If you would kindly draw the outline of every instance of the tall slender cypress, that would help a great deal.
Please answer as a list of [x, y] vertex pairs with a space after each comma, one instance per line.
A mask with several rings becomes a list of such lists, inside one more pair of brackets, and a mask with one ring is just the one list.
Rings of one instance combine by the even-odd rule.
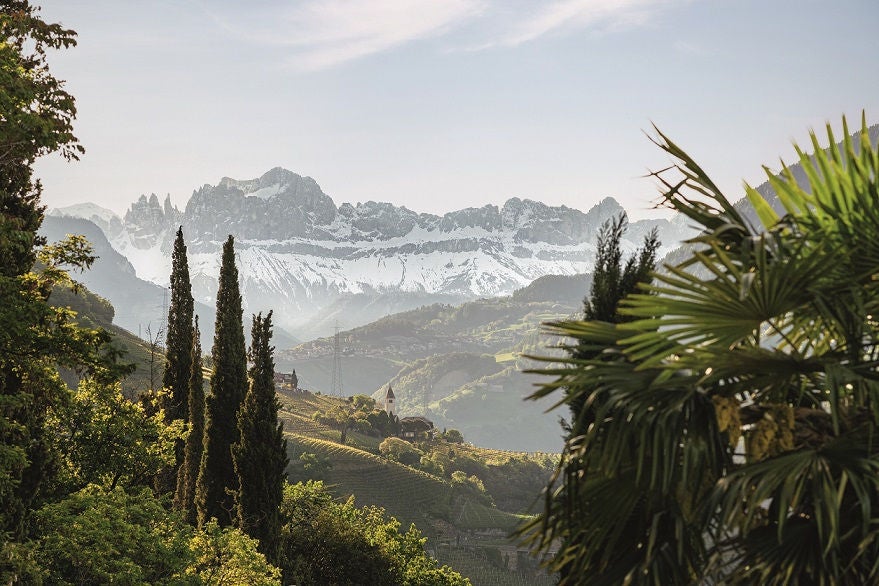
[[[162, 385], [170, 392], [163, 404], [166, 421], [181, 420], [188, 421], [188, 400], [192, 358], [194, 301], [192, 294], [186, 249], [181, 225], [177, 231], [172, 254], [172, 269], [170, 277], [171, 298], [168, 316], [166, 338], [166, 359]], [[155, 481], [155, 487], [158, 493], [167, 493], [173, 491], [177, 482], [177, 474], [184, 457], [185, 443], [179, 440], [175, 447], [175, 462], [173, 467], [160, 472]]]
[[272, 334], [271, 310], [264, 319], [261, 314], [253, 316], [251, 350], [250, 387], [238, 417], [240, 440], [232, 449], [233, 460], [239, 483], [239, 490], [236, 496], [238, 526], [250, 536], [259, 540], [259, 549], [270, 561], [277, 562], [280, 530], [279, 506], [282, 499], [287, 463], [287, 443], [283, 436], [283, 424], [278, 421], [279, 402], [276, 396], [274, 381], [273, 347], [269, 344]]
[[229, 526], [235, 517], [234, 495], [238, 489], [238, 482], [231, 456], [231, 446], [239, 441], [237, 416], [247, 389], [247, 369], [242, 320], [242, 301], [239, 289], [237, 268], [235, 263], [234, 238], [230, 235], [223, 248], [216, 307], [216, 325], [212, 357], [214, 369], [211, 379], [210, 393], [205, 402], [205, 421], [204, 444], [195, 495], [199, 525], [203, 524], [211, 518], [216, 518], [221, 526]]
[[[583, 320], [616, 323], [630, 321], [634, 318], [620, 314], [618, 310], [620, 302], [628, 295], [638, 292], [640, 283], [649, 283], [656, 263], [656, 254], [660, 244], [655, 228], [646, 235], [642, 246], [624, 262], [621, 240], [627, 228], [627, 217], [624, 213], [604, 223], [598, 235], [596, 260], [590, 294], [584, 301]], [[554, 503], [565, 503], [569, 522], [577, 516], [576, 510], [570, 506], [577, 501], [570, 495], [576, 494], [578, 483], [582, 482], [583, 462], [580, 458], [567, 458], [561, 478], [561, 486], [546, 500], [547, 514]], [[594, 422], [595, 414], [601, 411], [586, 401], [586, 394], [571, 396], [571, 389], [565, 389], [571, 411], [571, 422], [567, 428], [566, 447], [584, 435]], [[593, 345], [580, 345], [569, 350], [572, 357], [583, 360], [618, 360], [619, 356], [597, 352]], [[563, 552], [581, 537], [575, 534], [561, 537]], [[572, 571], [568, 563], [558, 568], [563, 580], [570, 579]], [[568, 456], [567, 447], [563, 459]]]
[[204, 436], [205, 400], [203, 387], [202, 361], [198, 315], [195, 320], [191, 353], [191, 371], [189, 380], [188, 417], [189, 434], [185, 443], [184, 458], [178, 473], [174, 502], [175, 507], [182, 511], [187, 522], [193, 524], [197, 523], [197, 510], [195, 504], [195, 496], [196, 484], [203, 451]]
[[166, 342], [166, 362], [162, 382], [163, 386], [171, 391], [170, 398], [165, 407], [167, 419], [178, 419], [186, 420], [188, 416], [188, 401], [192, 359], [194, 300], [192, 294], [186, 247], [181, 226], [177, 231], [172, 254], [172, 268], [170, 278], [170, 288], [171, 296], [167, 323]]

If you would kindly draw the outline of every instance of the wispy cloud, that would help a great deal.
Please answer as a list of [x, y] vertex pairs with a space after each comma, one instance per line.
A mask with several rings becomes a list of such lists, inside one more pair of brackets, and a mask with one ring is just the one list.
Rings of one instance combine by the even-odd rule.
[[617, 27], [644, 24], [651, 9], [667, 3], [654, 0], [559, 0], [545, 4], [535, 11], [523, 14], [498, 38], [490, 40], [483, 45], [484, 49], [494, 46], [514, 46], [533, 41], [548, 34], [573, 31], [596, 26]]
[[269, 4], [247, 14], [237, 14], [222, 10], [215, 5], [202, 4], [202, 8], [223, 28], [237, 37], [253, 43], [289, 48], [288, 60], [296, 69], [307, 70], [325, 69], [341, 63], [388, 50], [405, 43], [441, 35], [482, 13], [486, 0], [310, 0], [292, 8]]
[[563, 34], [590, 28], [613, 29], [644, 24], [655, 11], [674, 0], [553, 0], [542, 2], [524, 0], [308, 0], [292, 8], [275, 2], [261, 2], [242, 13], [221, 3], [200, 2], [200, 6], [226, 31], [248, 42], [288, 49], [285, 58], [296, 69], [307, 71], [321, 70], [419, 40], [446, 36], [452, 45], [471, 51], [521, 45], [551, 34]]
[[679, 39], [674, 42], [674, 49], [682, 54], [697, 55], [702, 55], [706, 52], [704, 48], [691, 42]]

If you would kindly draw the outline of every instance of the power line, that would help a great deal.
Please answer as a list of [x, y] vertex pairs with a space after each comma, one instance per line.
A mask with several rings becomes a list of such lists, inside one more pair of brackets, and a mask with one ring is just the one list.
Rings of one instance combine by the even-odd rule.
[[341, 397], [343, 393], [341, 359], [341, 341], [338, 320], [335, 326], [333, 363], [332, 370], [332, 385], [331, 394]]
[[159, 331], [166, 335], [166, 330], [168, 314], [168, 308], [167, 306], [168, 302], [167, 297], [168, 289], [163, 287], [163, 297], [161, 318]]

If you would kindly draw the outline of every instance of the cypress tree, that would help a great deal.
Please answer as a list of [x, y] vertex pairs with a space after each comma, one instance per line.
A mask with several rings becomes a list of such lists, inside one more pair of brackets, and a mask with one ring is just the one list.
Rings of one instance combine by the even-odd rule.
[[[170, 422], [178, 419], [188, 421], [188, 412], [189, 382], [192, 369], [193, 325], [194, 303], [191, 287], [185, 243], [181, 226], [177, 231], [172, 254], [172, 269], [170, 277], [171, 298], [168, 316], [166, 343], [166, 358], [162, 384], [169, 394], [163, 404], [166, 422]], [[161, 472], [157, 477], [155, 483], [156, 491], [161, 494], [173, 491], [177, 481], [177, 474], [184, 457], [185, 443], [179, 440], [175, 447], [176, 456], [174, 466]]]
[[166, 347], [166, 363], [162, 383], [165, 388], [170, 390], [170, 396], [166, 406], [166, 416], [169, 420], [180, 419], [187, 420], [188, 410], [189, 382], [192, 370], [193, 328], [194, 301], [192, 295], [186, 248], [181, 225], [177, 231], [172, 254], [172, 269], [170, 277], [171, 297], [167, 324]]
[[[619, 304], [626, 296], [638, 292], [639, 283], [649, 283], [656, 263], [656, 254], [660, 244], [655, 228], [646, 235], [642, 246], [624, 263], [620, 241], [627, 228], [627, 215], [623, 213], [615, 218], [604, 223], [598, 235], [596, 259], [590, 295], [584, 299], [583, 320], [588, 321], [601, 321], [613, 323], [620, 323], [633, 319], [618, 312]], [[570, 426], [563, 423], [566, 433], [566, 446], [585, 434], [594, 419], [595, 409], [587, 406], [585, 394], [571, 397], [571, 389], [565, 389], [571, 412]], [[571, 494], [575, 494], [582, 472], [582, 462], [577, 459], [567, 459], [561, 477], [561, 487], [547, 499], [547, 513], [552, 502], [571, 501]], [[569, 351], [574, 358], [585, 360], [607, 359], [616, 360], [617, 356], [604, 356], [589, 345], [579, 345]], [[570, 577], [571, 571], [569, 564], [559, 568], [559, 573], [564, 580]], [[562, 539], [563, 549], [581, 537], [567, 535]]]
[[215, 517], [221, 527], [230, 525], [235, 514], [234, 494], [238, 491], [238, 482], [231, 456], [231, 446], [239, 441], [237, 422], [237, 416], [247, 389], [247, 369], [242, 320], [242, 302], [238, 282], [238, 272], [235, 264], [234, 238], [230, 235], [223, 248], [216, 307], [216, 325], [212, 356], [214, 370], [211, 378], [210, 391], [205, 403], [205, 420], [204, 443], [195, 495], [199, 526]]
[[638, 283], [650, 282], [650, 272], [654, 270], [656, 262], [656, 254], [660, 244], [655, 229], [646, 235], [642, 247], [623, 264], [621, 245], [621, 239], [627, 228], [627, 217], [624, 212], [615, 218], [604, 223], [599, 233], [597, 244], [597, 253], [592, 286], [588, 298], [584, 299], [584, 312], [583, 319], [587, 321], [596, 320], [614, 323], [633, 320], [617, 312], [620, 301], [628, 295], [638, 291]]
[[198, 317], [195, 316], [191, 354], [191, 371], [189, 379], [188, 415], [189, 435], [186, 440], [183, 460], [178, 473], [174, 502], [175, 507], [182, 511], [187, 522], [194, 525], [197, 521], [197, 512], [195, 504], [195, 492], [199, 469], [202, 456], [204, 437], [205, 400], [203, 389], [203, 383], [200, 336], [198, 324]]
[[[622, 250], [620, 245], [621, 239], [627, 228], [627, 217], [624, 212], [615, 218], [606, 221], [601, 227], [597, 241], [597, 251], [590, 294], [584, 300], [583, 319], [587, 321], [595, 320], [613, 323], [619, 323], [632, 319], [618, 313], [619, 302], [628, 295], [638, 291], [638, 284], [650, 282], [650, 274], [655, 268], [657, 251], [660, 245], [655, 228], [646, 235], [642, 246], [624, 264]], [[590, 422], [581, 418], [585, 399], [582, 397], [569, 401], [571, 412], [571, 425], [568, 431], [568, 437], [575, 437], [583, 432]], [[574, 358], [587, 360], [596, 358], [597, 354], [590, 346], [578, 346], [569, 351]]]
[[278, 422], [278, 410], [280, 405], [275, 393], [273, 351], [270, 341], [272, 335], [271, 310], [264, 319], [261, 314], [253, 317], [250, 357], [250, 387], [238, 417], [239, 443], [233, 446], [233, 460], [240, 487], [236, 496], [238, 526], [251, 537], [259, 540], [259, 549], [271, 562], [277, 562], [280, 530], [279, 507], [281, 503], [288, 459], [286, 452], [287, 443], [283, 436], [283, 424]]

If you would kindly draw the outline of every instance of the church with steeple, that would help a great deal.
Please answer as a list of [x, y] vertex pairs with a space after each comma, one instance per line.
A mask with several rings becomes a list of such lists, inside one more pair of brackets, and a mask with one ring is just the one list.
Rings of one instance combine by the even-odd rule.
[[[398, 435], [396, 436], [410, 441], [417, 441], [419, 438], [426, 439], [432, 438], [435, 433], [435, 429], [432, 421], [422, 416], [409, 416], [398, 420], [400, 426]], [[392, 387], [388, 385], [384, 401], [384, 408], [389, 418], [394, 419], [398, 417], [396, 412], [395, 397]]]
[[395, 415], [395, 396], [392, 389], [389, 384], [386, 394], [385, 399], [385, 411], [389, 417]]

